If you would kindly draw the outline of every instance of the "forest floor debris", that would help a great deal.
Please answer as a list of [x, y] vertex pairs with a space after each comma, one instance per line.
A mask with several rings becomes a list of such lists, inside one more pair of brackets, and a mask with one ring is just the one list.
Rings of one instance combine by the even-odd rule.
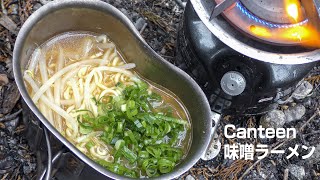
[[[308, 82], [303, 87], [297, 91], [292, 99], [279, 107], [278, 110], [288, 114], [288, 109], [292, 111], [297, 106], [299, 107], [304, 106], [303, 112], [297, 114], [291, 113], [290, 117], [295, 120], [287, 121], [281, 125], [287, 128], [292, 127], [299, 129], [298, 138], [282, 141], [263, 139], [226, 139], [222, 134], [224, 126], [230, 123], [234, 124], [238, 127], [259, 127], [261, 116], [241, 117], [226, 116], [221, 123], [218, 132], [219, 138], [222, 144], [222, 149], [218, 156], [212, 161], [205, 161], [201, 160], [191, 169], [178, 179], [263, 179], [267, 178], [280, 179], [320, 179], [320, 165], [319, 158], [320, 139], [318, 138], [320, 134], [320, 119], [317, 113], [320, 105], [320, 67], [315, 67], [305, 80]], [[1, 84], [0, 93], [0, 179], [30, 179], [35, 176], [36, 168], [36, 158], [31, 152], [26, 141], [22, 135], [24, 128], [22, 124], [21, 107], [17, 88], [13, 80], [12, 69], [12, 53], [16, 36], [21, 26], [32, 13], [43, 5], [49, 2], [49, 0], [0, 0], [0, 71], [1, 77], [6, 76]], [[152, 48], [164, 58], [175, 65], [176, 36], [178, 28], [183, 15], [183, 6], [186, 1], [176, 0], [156, 0], [152, 1], [134, 0], [127, 1], [121, 0], [103, 0], [119, 8], [135, 24], [143, 37]], [[261, 160], [256, 159], [252, 161], [240, 160], [232, 160], [224, 159], [223, 154], [224, 150], [223, 145], [234, 143], [265, 143], [274, 148], [280, 147], [286, 149], [296, 144], [316, 147], [316, 153], [308, 160], [302, 160], [300, 156], [287, 160], [284, 155], [276, 155], [272, 154]], [[296, 174], [292, 172], [297, 168], [304, 169], [304, 173]], [[314, 87], [312, 91], [310, 85]]]

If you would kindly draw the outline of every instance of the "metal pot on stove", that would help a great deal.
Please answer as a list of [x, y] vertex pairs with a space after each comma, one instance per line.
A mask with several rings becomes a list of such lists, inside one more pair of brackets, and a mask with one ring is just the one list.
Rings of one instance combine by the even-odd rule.
[[312, 0], [290, 1], [297, 4], [286, 4], [287, 1], [269, 0], [254, 1], [240, 0], [189, 0], [186, 6], [184, 17], [178, 37], [177, 59], [179, 67], [184, 70], [195, 79], [205, 92], [210, 103], [212, 110], [217, 113], [241, 115], [263, 114], [277, 107], [277, 102], [287, 99], [295, 89], [297, 84], [312, 70], [320, 59], [319, 23], [319, 1]]

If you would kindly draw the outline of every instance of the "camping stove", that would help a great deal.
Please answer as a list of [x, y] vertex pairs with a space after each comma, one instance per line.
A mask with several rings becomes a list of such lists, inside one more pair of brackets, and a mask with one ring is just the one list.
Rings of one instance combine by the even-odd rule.
[[302, 13], [294, 24], [286, 13], [283, 1], [273, 0], [250, 1], [246, 0], [237, 1], [233, 0], [192, 0], [187, 3], [182, 24], [179, 31], [177, 45], [177, 65], [195, 79], [205, 92], [210, 102], [211, 107], [214, 112], [226, 114], [243, 114], [247, 115], [264, 113], [277, 107], [277, 101], [287, 99], [294, 90], [296, 86], [315, 65], [317, 60], [320, 60], [320, 52], [315, 48], [306, 48], [305, 44], [311, 44], [312, 38], [299, 34], [301, 29], [307, 30], [311, 29], [310, 20]]

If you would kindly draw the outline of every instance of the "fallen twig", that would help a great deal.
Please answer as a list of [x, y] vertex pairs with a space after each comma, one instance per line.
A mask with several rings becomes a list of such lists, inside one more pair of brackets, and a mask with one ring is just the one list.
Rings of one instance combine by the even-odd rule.
[[3, 0], [0, 1], [2, 13], [5, 15], [7, 15], [7, 11], [4, 5], [4, 4]]
[[238, 175], [242, 170], [246, 166], [251, 164], [251, 161], [241, 159], [237, 159], [239, 160], [234, 161], [231, 166], [227, 167], [223, 167], [222, 169], [218, 170], [216, 170], [217, 173], [212, 176], [215, 177], [220, 177], [222, 179], [228, 179], [232, 178], [233, 179], [237, 179]]
[[316, 76], [312, 76], [304, 79], [307, 81], [314, 85], [315, 85], [315, 84], [320, 82], [320, 75], [314, 75]]
[[165, 32], [167, 32], [170, 36], [174, 36], [176, 31], [170, 26], [168, 24], [162, 17], [152, 12], [147, 11], [143, 11], [140, 13], [150, 21], [156, 25], [160, 28]]
[[3, 180], [4, 180], [8, 177], [9, 173], [7, 173], [0, 179]]
[[306, 126], [312, 121], [320, 114], [320, 110], [318, 108], [315, 113], [299, 128], [300, 133], [302, 131], [303, 131]]
[[20, 110], [14, 113], [1, 118], [0, 117], [0, 122], [12, 120], [16, 118], [22, 111], [22, 109], [20, 109]]
[[148, 24], [146, 22], [142, 27], [139, 33], [142, 34], [146, 28]]
[[[263, 158], [258, 160], [250, 166], [242, 175], [239, 179], [240, 180], [242, 180], [255, 166], [263, 160], [266, 158]], [[268, 153], [266, 157], [271, 154], [270, 152], [274, 150], [276, 150], [286, 143], [288, 141], [292, 139], [293, 138], [290, 138], [286, 140], [279, 144], [274, 148], [270, 151]]]
[[304, 134], [303, 137], [307, 137], [311, 135], [320, 134], [320, 130], [316, 131], [315, 131], [311, 133]]
[[289, 173], [289, 169], [285, 169], [284, 174], [283, 180], [288, 180]]
[[17, 25], [6, 15], [5, 15], [1, 17], [0, 20], [0, 25], [1, 25], [10, 31], [11, 33], [16, 34], [17, 34]]

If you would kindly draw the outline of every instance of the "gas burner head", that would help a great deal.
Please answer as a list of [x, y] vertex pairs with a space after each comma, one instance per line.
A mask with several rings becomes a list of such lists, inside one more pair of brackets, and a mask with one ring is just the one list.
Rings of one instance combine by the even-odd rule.
[[[313, 41], [317, 33], [316, 28], [312, 29], [313, 21], [304, 10], [303, 1], [316, 1], [314, 0], [286, 0], [261, 0], [257, 1], [247, 0], [190, 0], [194, 9], [201, 20], [210, 31], [226, 45], [248, 57], [267, 62], [279, 64], [302, 64], [320, 60], [320, 49], [315, 49], [320, 47], [320, 41]], [[309, 45], [312, 43], [312, 47], [303, 45]]]
[[[251, 12], [252, 16], [254, 16], [258, 19], [265, 22], [266, 23], [268, 22], [274, 24], [292, 24], [292, 17], [288, 15], [287, 10], [286, 12], [285, 2], [281, 0], [260, 0], [256, 1], [250, 0], [241, 0], [241, 2], [237, 2], [237, 7], [243, 10], [244, 12], [242, 13], [247, 13]], [[298, 21], [302, 21], [306, 19], [303, 15], [302, 13], [301, 15], [298, 20]], [[246, 10], [244, 8], [245, 6]]]
[[[257, 1], [247, 0], [240, 0], [242, 1], [237, 1], [225, 11], [223, 13], [224, 17], [229, 21], [237, 28], [254, 38], [265, 41], [265, 42], [280, 45], [290, 45], [305, 44], [312, 39], [312, 31], [308, 24], [308, 20], [305, 16], [302, 9], [303, 9], [299, 1], [300, 0], [286, 0], [282, 1], [276, 0], [261, 0]], [[215, 0], [219, 4], [225, 0]]]

